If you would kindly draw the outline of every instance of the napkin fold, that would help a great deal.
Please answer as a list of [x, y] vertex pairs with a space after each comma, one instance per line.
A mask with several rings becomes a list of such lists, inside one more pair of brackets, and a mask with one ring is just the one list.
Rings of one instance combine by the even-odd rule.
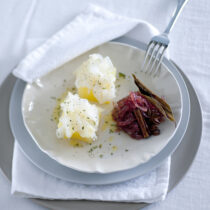
[[90, 4], [84, 12], [83, 12], [58, 32], [50, 38], [42, 45], [27, 55], [13, 71], [14, 75], [26, 81], [31, 83], [36, 79], [44, 75], [50, 71], [60, 66], [68, 61], [85, 52], [96, 46], [108, 41], [121, 36], [132, 29], [138, 24], [137, 20], [129, 18], [114, 14], [107, 10], [102, 8], [95, 5]]
[[[26, 56], [20, 63], [14, 71], [14, 75], [28, 82], [32, 82], [61, 65], [86, 51], [96, 46], [125, 34], [129, 37], [135, 39], [145, 42], [148, 42], [150, 38], [159, 32], [154, 27], [143, 21], [120, 16], [102, 8], [91, 4], [85, 11], [80, 14], [66, 26]], [[21, 195], [25, 197], [31, 197], [51, 199], [78, 199], [99, 200], [110, 201], [133, 202], [145, 202], [150, 203], [165, 199], [168, 188], [170, 168], [170, 158], [167, 159], [161, 166], [147, 174], [125, 182], [117, 184], [102, 186], [91, 186], [73, 183], [58, 179], [44, 172], [31, 163], [24, 155], [20, 149], [18, 143], [15, 141], [14, 150], [12, 172], [12, 184], [11, 193], [17, 195]], [[37, 40], [28, 40], [28, 52], [37, 45]]]
[[66, 200], [77, 200], [81, 199], [92, 200], [113, 201], [124, 202], [143, 202], [150, 203], [158, 201], [165, 199], [167, 193], [169, 177], [170, 165], [170, 158], [167, 159], [161, 166], [147, 174], [122, 183], [107, 185], [102, 185], [98, 186], [94, 185], [90, 185], [77, 184], [65, 181], [54, 177], [44, 172], [37, 167], [28, 160], [22, 152], [17, 142], [15, 142], [14, 152], [13, 157], [12, 180], [12, 184], [11, 193], [17, 195], [29, 198], [59, 199]]
[[[86, 10], [77, 16], [72, 21], [59, 31], [50, 38], [40, 46], [36, 48], [25, 57], [14, 70], [13, 73], [15, 76], [20, 78], [30, 83], [34, 82], [38, 78], [46, 74], [56, 68], [62, 65], [68, 61], [89, 50], [101, 44], [119, 37], [125, 34], [138, 25], [138, 28], [143, 28], [139, 30], [142, 31], [141, 37], [145, 37], [143, 41], [149, 41], [147, 36], [142, 36], [149, 29], [153, 34], [157, 34], [157, 30], [155, 28], [144, 21], [139, 20], [118, 15], [96, 5], [90, 4], [86, 9]], [[138, 39], [139, 34], [138, 30], [134, 30], [131, 35]]]

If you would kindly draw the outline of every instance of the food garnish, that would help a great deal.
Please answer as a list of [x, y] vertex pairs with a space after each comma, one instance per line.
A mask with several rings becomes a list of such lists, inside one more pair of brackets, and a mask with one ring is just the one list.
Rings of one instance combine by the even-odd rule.
[[120, 72], [118, 73], [120, 74], [118, 74], [120, 78], [121, 78], [125, 79], [126, 77], [126, 75], [124, 73]]
[[170, 107], [164, 100], [155, 94], [151, 91], [138, 80], [135, 75], [133, 75], [134, 81], [140, 91], [135, 92], [131, 92], [128, 96], [118, 101], [113, 110], [112, 113], [113, 118], [116, 122], [118, 130], [122, 130], [133, 138], [136, 139], [140, 139], [147, 138], [152, 135], [159, 135], [160, 131], [157, 125], [164, 121], [166, 118], [170, 120], [175, 122], [174, 116]]
[[171, 109], [169, 105], [169, 104], [166, 103], [166, 101], [155, 94], [145, 86], [138, 80], [134, 74], [132, 74], [132, 75], [134, 79], [134, 81], [136, 85], [139, 89], [139, 92], [143, 94], [145, 96], [150, 96], [147, 98], [153, 100], [153, 103], [156, 103], [157, 106], [161, 105], [164, 110], [166, 115], [168, 119], [175, 122], [175, 120]]

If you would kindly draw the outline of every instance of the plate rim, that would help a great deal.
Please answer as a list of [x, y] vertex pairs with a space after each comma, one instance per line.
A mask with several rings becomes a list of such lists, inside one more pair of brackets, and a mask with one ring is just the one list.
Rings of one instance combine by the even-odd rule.
[[[126, 178], [116, 181], [110, 181], [106, 180], [105, 182], [101, 183], [100, 181], [96, 181], [95, 178], [91, 182], [89, 179], [88, 183], [83, 181], [83, 182], [76, 180], [69, 180], [69, 178], [67, 179], [64, 177], [56, 176], [56, 175], [51, 173], [48, 171], [46, 171], [46, 168], [42, 168], [33, 161], [35, 160], [31, 160], [33, 163], [43, 170], [49, 174], [50, 174], [59, 178], [61, 178], [65, 180], [70, 181], [77, 183], [84, 184], [96, 184], [94, 185], [100, 184], [98, 185], [109, 184], [116, 183], [128, 180], [143, 174], [146, 173], [156, 167], [162, 163], [162, 161], [167, 157], [164, 157], [161, 162], [160, 160], [158, 165], [157, 162], [152, 168], [148, 168], [148, 166], [145, 168], [144, 173], [137, 173], [137, 175], [133, 176], [130, 175], [130, 177], [125, 179]], [[133, 170], [133, 169], [127, 169], [129, 170], [122, 171], [106, 174], [99, 174], [91, 173], [91, 175], [95, 175], [93, 176], [99, 175], [103, 177], [103, 175], [109, 175], [126, 172]], [[173, 152], [181, 141], [182, 138], [185, 132], [184, 132], [182, 136], [180, 138], [175, 148], [172, 144], [172, 146], [170, 154], [168, 154], [168, 156]], [[17, 79], [16, 85], [15, 85], [13, 90], [16, 90], [18, 82], [22, 82], [22, 85], [26, 83]], [[10, 122], [12, 122], [12, 117], [11, 119], [12, 114], [11, 113], [13, 112], [10, 112], [10, 118]], [[77, 173], [89, 174], [90, 173], [78, 172]], [[138, 166], [134, 168], [134, 171], [135, 171]], [[14, 96], [14, 91], [11, 96], [11, 99], [13, 94]], [[155, 158], [153, 158], [146, 163], [147, 165], [149, 161]], [[75, 170], [68, 168], [69, 169], [73, 171]], [[10, 111], [11, 111], [11, 105], [10, 107]], [[23, 150], [23, 149], [21, 150], [25, 153]], [[24, 155], [28, 156], [27, 154]], [[27, 158], [31, 159], [30, 157]], [[143, 163], [141, 166], [144, 165]], [[171, 65], [173, 65], [172, 62]], [[185, 131], [187, 130], [185, 129], [184, 129]], [[161, 150], [160, 154], [162, 152]], [[170, 63], [169, 60], [168, 62]], [[63, 167], [65, 167], [64, 165]], [[135, 172], [134, 174], [136, 174]], [[14, 133], [14, 130], [13, 131]]]

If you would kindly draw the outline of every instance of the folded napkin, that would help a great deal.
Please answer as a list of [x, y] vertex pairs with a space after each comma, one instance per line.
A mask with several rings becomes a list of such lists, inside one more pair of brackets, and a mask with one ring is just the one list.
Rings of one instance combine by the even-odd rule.
[[28, 55], [22, 61], [13, 72], [15, 76], [19, 77], [28, 82], [33, 82], [35, 79], [40, 77], [59, 66], [74, 58], [80, 54], [91, 49], [96, 46], [120, 36], [131, 30], [133, 28], [138, 24], [138, 20], [127, 18], [122, 16], [116, 15], [104, 9], [94, 5], [90, 5], [84, 12], [79, 15], [62, 29], [44, 43], [44, 44], [37, 48]]
[[[50, 71], [82, 53], [98, 45], [127, 33], [126, 36], [146, 42], [154, 35], [157, 34], [157, 30], [147, 23], [129, 18], [117, 15], [95, 5], [91, 5], [60, 31], [50, 38], [42, 45], [34, 50], [26, 56], [13, 72], [16, 76], [28, 82], [32, 82]], [[164, 199], [167, 193], [169, 180], [170, 164], [170, 157], [158, 168], [147, 174], [125, 182], [117, 184], [102, 186], [91, 186], [73, 183], [61, 180], [45, 173], [30, 162], [22, 153], [17, 142], [15, 142], [13, 159], [12, 174], [12, 186], [11, 193], [27, 197], [31, 197], [51, 199], [78, 199], [99, 200], [110, 201], [133, 202], [146, 202], [151, 203]], [[36, 41], [31, 40], [27, 42], [30, 44], [28, 51], [38, 45]], [[133, 29], [136, 25], [137, 27]]]
[[38, 168], [27, 159], [21, 151], [17, 142], [15, 142], [14, 152], [13, 156], [12, 179], [12, 186], [11, 190], [12, 194], [19, 195], [24, 197], [33, 198], [58, 199], [64, 199], [62, 200], [70, 199], [79, 200], [77, 199], [98, 200], [109, 201], [132, 202], [143, 202], [150, 203], [162, 200], [164, 199], [167, 193], [169, 177], [170, 165], [170, 158], [165, 161], [161, 166], [147, 174], [128, 181], [117, 184], [108, 185], [100, 186], [77, 184], [61, 180], [52, 176], [47, 174]]
[[[143, 29], [146, 22], [121, 16], [113, 13], [107, 10], [92, 4], [87, 7], [87, 9], [77, 16], [68, 24], [39, 47], [34, 50], [26, 56], [14, 70], [13, 73], [15, 76], [20, 78], [30, 83], [34, 81], [38, 78], [42, 76], [65, 63], [70, 60], [94, 47], [118, 37], [119, 37], [125, 34], [136, 26], [141, 25]], [[157, 33], [157, 31], [154, 27], [150, 26], [149, 30], [153, 33]]]

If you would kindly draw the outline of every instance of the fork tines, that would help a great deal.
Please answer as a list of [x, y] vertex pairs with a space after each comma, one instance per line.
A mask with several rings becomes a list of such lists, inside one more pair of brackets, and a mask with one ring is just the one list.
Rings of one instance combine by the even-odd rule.
[[154, 41], [150, 41], [150, 43], [148, 44], [145, 56], [141, 69], [141, 71], [152, 75], [155, 76], [157, 75], [159, 68], [163, 58], [164, 53], [167, 47], [168, 46], [161, 43]]

